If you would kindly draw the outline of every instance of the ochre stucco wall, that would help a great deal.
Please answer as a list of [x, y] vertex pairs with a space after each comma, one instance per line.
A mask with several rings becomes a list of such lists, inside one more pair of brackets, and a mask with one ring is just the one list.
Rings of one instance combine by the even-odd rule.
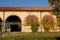
[[0, 11], [0, 17], [2, 21], [3, 19], [3, 13], [4, 12]]
[[[9, 16], [14, 15], [18, 16], [21, 20], [22, 21], [22, 24], [24, 24], [24, 20], [28, 15], [34, 15], [38, 17], [39, 20], [38, 21], [41, 22], [41, 20], [43, 18], [44, 15], [51, 15], [51, 14], [49, 14], [49, 12], [40, 12], [39, 10], [37, 13], [36, 11], [32, 11], [31, 13], [30, 11], [6, 11], [4, 12], [5, 14], [4, 14], [4, 22]], [[22, 25], [22, 32], [31, 32], [31, 30], [30, 27]], [[0, 17], [3, 20], [3, 11], [0, 11]], [[53, 18], [53, 17], [55, 22], [56, 22], [56, 16], [52, 15]], [[41, 29], [41, 27], [40, 26], [38, 31], [40, 32], [41, 30], [44, 31], [44, 29]], [[44, 28], [42, 27], [42, 28]]]

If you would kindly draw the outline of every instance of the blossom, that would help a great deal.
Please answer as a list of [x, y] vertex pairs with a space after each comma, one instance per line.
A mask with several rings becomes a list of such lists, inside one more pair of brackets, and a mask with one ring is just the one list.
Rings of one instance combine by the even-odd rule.
[[30, 21], [34, 22], [32, 23], [37, 23], [38, 22], [38, 18], [34, 15], [28, 15], [26, 18], [25, 22], [26, 24], [30, 24]]

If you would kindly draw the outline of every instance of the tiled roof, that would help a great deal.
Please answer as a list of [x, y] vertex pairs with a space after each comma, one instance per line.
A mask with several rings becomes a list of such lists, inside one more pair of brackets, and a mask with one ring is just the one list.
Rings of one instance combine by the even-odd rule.
[[18, 11], [23, 10], [21, 11], [26, 10], [37, 11], [41, 11], [45, 10], [43, 11], [47, 10], [45, 11], [49, 10], [53, 10], [53, 8], [51, 7], [0, 7], [0, 11], [9, 11], [13, 10], [14, 11]]

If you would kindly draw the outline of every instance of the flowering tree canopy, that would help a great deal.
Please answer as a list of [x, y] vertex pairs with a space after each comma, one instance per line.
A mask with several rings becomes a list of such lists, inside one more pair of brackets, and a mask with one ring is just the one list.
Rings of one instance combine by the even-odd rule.
[[27, 16], [25, 21], [26, 25], [29, 25], [33, 23], [34, 24], [38, 23], [38, 18], [34, 15], [29, 15]]
[[43, 20], [47, 20], [45, 19], [49, 20], [49, 21], [54, 23], [54, 19], [53, 18], [51, 15], [45, 15], [43, 18]]
[[29, 15], [27, 16], [25, 21], [26, 25], [31, 26], [32, 33], [33, 32], [38, 32], [39, 22], [38, 23], [38, 18], [34, 15]]
[[54, 20], [52, 16], [50, 15], [45, 15], [43, 18], [42, 22], [44, 29], [48, 31], [52, 28], [53, 30], [54, 24]]

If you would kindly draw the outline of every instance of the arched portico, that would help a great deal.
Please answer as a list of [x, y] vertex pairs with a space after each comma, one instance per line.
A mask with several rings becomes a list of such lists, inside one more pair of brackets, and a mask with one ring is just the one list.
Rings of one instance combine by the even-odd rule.
[[14, 15], [12, 15], [8, 17], [5, 22], [6, 22], [6, 29], [10, 29], [11, 32], [20, 31], [21, 31], [21, 20], [18, 16]]

